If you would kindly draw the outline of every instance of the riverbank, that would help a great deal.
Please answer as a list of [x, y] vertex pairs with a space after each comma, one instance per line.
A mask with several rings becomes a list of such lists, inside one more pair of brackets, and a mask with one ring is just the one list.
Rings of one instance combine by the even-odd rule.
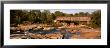
[[[15, 34], [11, 34], [10, 37], [12, 39], [62, 39], [63, 35], [63, 34], [61, 33], [65, 31], [60, 29], [65, 28], [65, 30], [66, 30], [72, 33], [72, 35], [71, 39], [100, 39], [101, 37], [101, 32], [100, 28], [96, 29], [88, 28], [84, 26], [85, 27], [79, 26], [71, 27], [73, 26], [69, 27], [63, 26], [59, 27], [55, 28], [57, 27], [50, 27], [49, 25], [45, 24], [38, 24], [24, 25], [20, 24], [22, 25], [18, 25], [20, 26], [14, 28], [13, 31], [15, 28], [16, 31], [15, 32], [19, 31], [19, 33], [23, 32], [23, 34], [22, 35], [17, 33]], [[79, 38], [77, 34], [76, 36], [77, 29], [80, 29], [81, 33]], [[26, 31], [27, 33], [28, 34], [25, 33]], [[31, 32], [30, 30], [31, 28]]]
[[[12, 40], [13, 39], [62, 39], [63, 35], [64, 34], [58, 33], [54, 34], [44, 34], [46, 35], [38, 34], [33, 34], [29, 35], [17, 34], [14, 35], [14, 34], [10, 36]], [[101, 33], [99, 32], [82, 32], [79, 38], [78, 35], [74, 34], [73, 33], [71, 39], [101, 39]]]

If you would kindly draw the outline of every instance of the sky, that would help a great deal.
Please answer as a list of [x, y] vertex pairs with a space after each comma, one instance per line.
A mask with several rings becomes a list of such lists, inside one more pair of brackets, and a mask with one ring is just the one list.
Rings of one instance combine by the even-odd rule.
[[[50, 10], [51, 13], [54, 13], [55, 11], [59, 11], [64, 13], [73, 14], [81, 12], [86, 12], [91, 13], [99, 9], [47, 9]], [[41, 11], [43, 11], [42, 9]]]

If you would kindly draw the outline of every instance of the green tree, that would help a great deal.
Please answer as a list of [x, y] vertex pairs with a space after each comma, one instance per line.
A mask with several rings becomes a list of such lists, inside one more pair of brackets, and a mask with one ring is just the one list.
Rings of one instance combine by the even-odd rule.
[[51, 13], [52, 19], [55, 20], [56, 18], [55, 14], [53, 13]]
[[91, 19], [92, 22], [91, 23], [92, 27], [97, 28], [97, 27], [101, 27], [101, 10], [97, 10], [92, 13], [92, 19], [91, 17], [92, 21]]
[[40, 22], [40, 18], [41, 14], [40, 10], [33, 10], [34, 18], [34, 22], [37, 23], [35, 22]]
[[20, 24], [21, 23], [21, 19], [23, 14], [22, 10], [10, 10], [10, 21], [11, 19], [10, 23], [13, 24]]
[[84, 16], [86, 14], [83, 12], [79, 12], [79, 16]]
[[45, 14], [46, 14], [46, 18], [45, 22], [48, 23], [50, 23], [52, 21], [52, 17], [50, 11], [48, 10], [44, 10]]
[[80, 13], [75, 13], [74, 16], [86, 16], [91, 15], [87, 12], [78, 12]]
[[74, 16], [78, 16], [80, 14], [76, 13], [75, 12]]
[[35, 18], [35, 15], [33, 11], [31, 10], [28, 15], [28, 21], [30, 22], [34, 22]]
[[87, 12], [86, 11], [85, 16], [91, 15]]
[[46, 17], [46, 13], [44, 12], [42, 12], [40, 17], [41, 23], [45, 23], [47, 18]]
[[54, 13], [56, 17], [59, 16], [65, 16], [65, 14], [63, 12], [57, 11]]

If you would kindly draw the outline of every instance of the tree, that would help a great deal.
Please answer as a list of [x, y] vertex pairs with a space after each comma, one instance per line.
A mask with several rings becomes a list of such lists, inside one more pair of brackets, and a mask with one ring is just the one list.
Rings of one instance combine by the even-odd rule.
[[49, 10], [44, 10], [45, 14], [46, 14], [46, 18], [45, 22], [48, 23], [52, 22], [52, 18], [51, 14]]
[[83, 12], [79, 12], [79, 16], [84, 16], [86, 14]]
[[65, 16], [65, 14], [63, 12], [57, 11], [54, 13], [56, 17], [59, 16]]
[[23, 14], [22, 10], [10, 10], [10, 21], [11, 19], [10, 23], [12, 24], [16, 23], [17, 24], [21, 23], [21, 19]]
[[91, 15], [87, 12], [86, 11], [85, 16]]
[[92, 19], [91, 17], [92, 21], [91, 19], [92, 22], [91, 23], [92, 27], [97, 28], [97, 27], [101, 27], [101, 10], [97, 10], [92, 13]]
[[55, 16], [52, 12], [51, 14], [49, 10], [45, 10], [41, 12], [41, 14], [40, 19], [42, 23], [52, 23], [55, 18], [54, 19]]
[[31, 10], [28, 15], [28, 21], [30, 22], [34, 22], [35, 18], [35, 14], [34, 11]]
[[21, 22], [21, 18], [18, 16], [16, 16], [15, 20], [17, 24], [20, 24]]
[[52, 19], [55, 20], [56, 18], [55, 14], [53, 13], [51, 13]]
[[78, 16], [80, 14], [76, 13], [75, 12], [74, 16]]
[[75, 13], [74, 16], [86, 16], [91, 15], [87, 12], [78, 12], [80, 13]]
[[14, 19], [16, 16], [16, 11], [14, 10], [10, 10], [10, 22], [11, 24], [15, 23]]
[[45, 23], [47, 18], [46, 19], [46, 14], [47, 13], [43, 12], [42, 11], [40, 19], [42, 23]]
[[70, 14], [64, 13], [64, 16], [70, 17], [74, 15], [72, 14]]
[[40, 21], [41, 11], [39, 10], [33, 10], [35, 19], [34, 22], [37, 23], [35, 22], [40, 22], [41, 20]]

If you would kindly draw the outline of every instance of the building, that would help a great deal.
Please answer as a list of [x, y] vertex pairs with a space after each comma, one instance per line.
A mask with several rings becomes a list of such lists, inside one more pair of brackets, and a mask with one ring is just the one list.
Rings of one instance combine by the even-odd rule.
[[[81, 24], [89, 24], [91, 20], [91, 16], [78, 16], [70, 17], [60, 16], [56, 18], [56, 21], [62, 23], [60, 22], [65, 22], [70, 24], [70, 23]], [[79, 22], [80, 22], [81, 23], [79, 23]]]

